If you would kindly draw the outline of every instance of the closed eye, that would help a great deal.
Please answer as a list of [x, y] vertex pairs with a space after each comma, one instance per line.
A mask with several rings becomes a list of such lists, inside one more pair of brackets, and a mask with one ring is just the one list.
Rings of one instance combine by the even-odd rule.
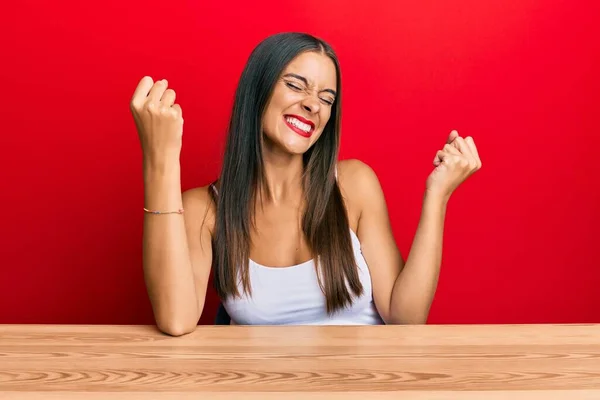
[[291, 88], [298, 91], [304, 90], [302, 88], [290, 82], [286, 82], [286, 85]]
[[[296, 84], [291, 82], [287, 82], [286, 80], [285, 84], [290, 88], [296, 91], [304, 91], [304, 89]], [[324, 98], [320, 98], [320, 100], [327, 104], [327, 105], [332, 106], [334, 102], [334, 100], [332, 100]]]

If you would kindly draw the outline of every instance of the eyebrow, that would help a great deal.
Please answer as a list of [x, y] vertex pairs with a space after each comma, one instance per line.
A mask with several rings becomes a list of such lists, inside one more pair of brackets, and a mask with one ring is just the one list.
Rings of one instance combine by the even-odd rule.
[[[284, 77], [292, 77], [304, 82], [305, 85], [308, 86], [308, 82], [306, 78], [302, 76], [292, 73], [287, 73], [289, 74], [285, 74]], [[321, 91], [332, 93], [331, 94], [334, 96], [338, 95], [337, 94], [336, 91], [335, 91], [331, 89], [325, 89]]]

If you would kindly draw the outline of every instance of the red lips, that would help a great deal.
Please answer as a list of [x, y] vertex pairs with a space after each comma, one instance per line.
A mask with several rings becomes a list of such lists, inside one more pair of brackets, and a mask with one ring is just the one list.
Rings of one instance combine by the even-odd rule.
[[312, 121], [306, 119], [301, 116], [297, 115], [286, 115], [286, 117], [292, 117], [297, 119], [304, 123], [305, 123], [311, 126], [311, 130], [314, 129], [315, 125]]
[[[304, 118], [298, 115], [294, 115], [288, 114], [289, 115], [284, 115], [284, 120], [290, 129], [302, 136], [306, 137], [310, 137], [312, 134], [315, 128], [315, 124], [311, 121]], [[304, 131], [289, 123], [286, 119], [290, 117], [295, 118], [304, 123], [310, 126], [310, 130], [307, 132]]]

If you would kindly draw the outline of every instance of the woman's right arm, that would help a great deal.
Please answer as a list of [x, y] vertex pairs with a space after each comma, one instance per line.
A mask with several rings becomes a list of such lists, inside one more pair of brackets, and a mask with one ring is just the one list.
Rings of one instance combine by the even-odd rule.
[[176, 336], [192, 332], [196, 327], [203, 310], [212, 259], [211, 236], [213, 210], [207, 188], [191, 189], [182, 194], [181, 187], [179, 155], [181, 148], [183, 121], [181, 107], [175, 103], [175, 92], [167, 87], [167, 81], [153, 82], [150, 77], [144, 77], [138, 85], [131, 102], [131, 109], [142, 145], [144, 182], [144, 207], [152, 211], [171, 212], [184, 209], [184, 213], [153, 214], [148, 212], [144, 214], [143, 238], [143, 266], [145, 282], [158, 328], [165, 333]]
[[184, 214], [172, 214], [160, 215], [145, 213], [143, 233], [143, 265], [145, 282], [158, 328], [169, 335], [177, 336], [192, 332], [196, 327], [204, 306], [212, 260], [211, 231], [214, 224], [214, 212], [206, 187], [189, 190], [181, 194], [178, 166], [169, 171], [160, 171], [152, 170], [145, 173], [145, 203], [153, 210], [173, 210], [184, 209]]

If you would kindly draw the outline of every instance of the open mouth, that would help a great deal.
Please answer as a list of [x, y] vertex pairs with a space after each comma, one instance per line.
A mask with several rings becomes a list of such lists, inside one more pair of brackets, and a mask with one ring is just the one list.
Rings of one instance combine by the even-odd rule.
[[295, 132], [302, 136], [306, 137], [310, 137], [314, 130], [315, 126], [313, 122], [305, 119], [299, 116], [293, 115], [284, 115], [284, 120], [289, 127]]

